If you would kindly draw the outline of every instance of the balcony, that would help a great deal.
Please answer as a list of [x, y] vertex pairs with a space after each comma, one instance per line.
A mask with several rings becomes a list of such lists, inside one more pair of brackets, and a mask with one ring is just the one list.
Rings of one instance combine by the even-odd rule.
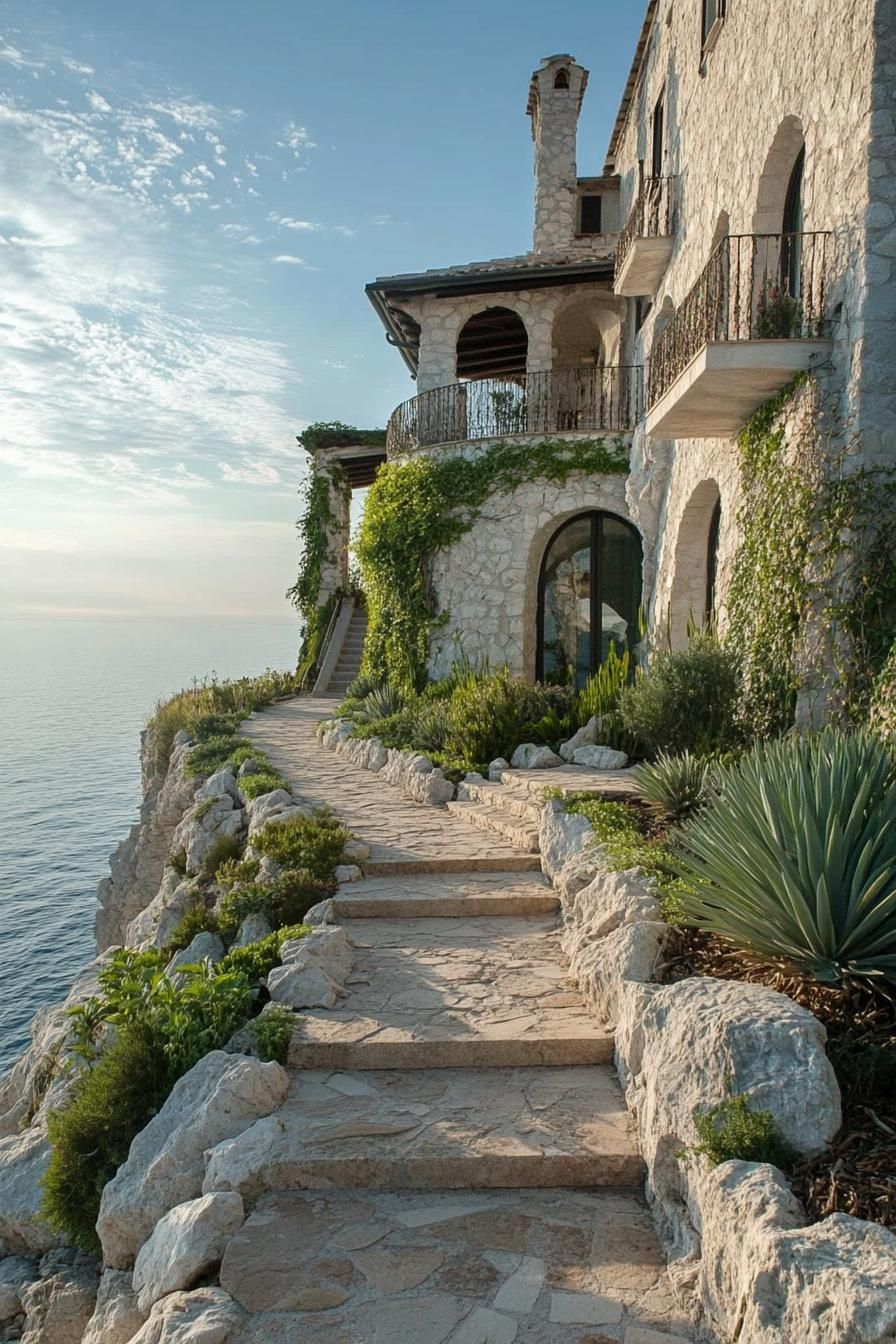
[[674, 190], [676, 178], [671, 177], [654, 177], [643, 182], [627, 223], [617, 242], [614, 293], [628, 297], [647, 297], [655, 294], [669, 261], [672, 252], [674, 232]]
[[732, 438], [759, 408], [799, 372], [806, 370], [830, 353], [825, 308], [832, 235], [824, 232], [733, 236], [723, 240], [666, 329], [655, 339], [649, 362], [646, 430], [657, 438]]
[[387, 425], [386, 449], [388, 457], [403, 456], [422, 448], [451, 443], [504, 438], [508, 435], [630, 431], [643, 415], [643, 382], [641, 366], [587, 367], [569, 368], [456, 383], [424, 392], [397, 407]]

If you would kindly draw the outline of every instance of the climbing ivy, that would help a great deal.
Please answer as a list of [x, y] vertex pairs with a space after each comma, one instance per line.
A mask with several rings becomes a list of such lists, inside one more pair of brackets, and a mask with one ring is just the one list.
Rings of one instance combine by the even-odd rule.
[[303, 643], [297, 675], [302, 683], [315, 666], [336, 599], [332, 594], [322, 604], [320, 600], [321, 582], [324, 562], [331, 558], [328, 551], [328, 533], [335, 520], [330, 501], [332, 488], [348, 493], [349, 487], [343, 468], [336, 462], [322, 468], [313, 462], [304, 491], [305, 510], [297, 523], [300, 542], [300, 562], [296, 583], [286, 592], [299, 614], [303, 625]]
[[359, 445], [375, 447], [385, 447], [386, 433], [384, 429], [362, 430], [338, 421], [333, 422], [316, 422], [310, 425], [297, 436], [297, 440], [307, 452], [313, 453], [321, 449]]
[[425, 680], [430, 630], [448, 615], [438, 612], [430, 574], [432, 556], [439, 550], [453, 544], [472, 527], [490, 494], [511, 491], [528, 480], [543, 479], [562, 485], [572, 474], [626, 474], [630, 468], [624, 441], [597, 439], [572, 441], [546, 439], [537, 443], [499, 442], [474, 456], [433, 454], [383, 466], [370, 490], [356, 547], [367, 597], [369, 622], [361, 673], [405, 691], [417, 690]]

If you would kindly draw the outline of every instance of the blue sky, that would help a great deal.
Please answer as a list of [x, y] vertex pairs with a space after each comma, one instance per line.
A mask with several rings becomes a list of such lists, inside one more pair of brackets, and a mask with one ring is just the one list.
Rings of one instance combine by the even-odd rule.
[[283, 594], [295, 571], [295, 521], [303, 469], [294, 433], [315, 419], [378, 425], [414, 388], [362, 294], [373, 276], [524, 252], [531, 241], [532, 155], [525, 106], [529, 74], [543, 55], [568, 50], [592, 71], [579, 136], [579, 173], [599, 172], [642, 16], [641, 5], [579, 0], [552, 6], [528, 0], [461, 0], [449, 6], [398, 0], [152, 0], [66, 0], [65, 5], [0, 2], [0, 614], [289, 615]]

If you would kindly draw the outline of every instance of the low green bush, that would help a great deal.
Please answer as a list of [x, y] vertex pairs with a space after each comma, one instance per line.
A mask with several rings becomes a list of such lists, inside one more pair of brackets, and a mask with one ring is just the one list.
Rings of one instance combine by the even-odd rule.
[[445, 742], [445, 752], [455, 760], [482, 767], [499, 757], [509, 757], [520, 743], [532, 739], [536, 724], [551, 708], [550, 699], [543, 688], [522, 679], [513, 678], [506, 668], [482, 678], [471, 677], [457, 686], [449, 703], [449, 728]]
[[603, 801], [588, 795], [574, 795], [567, 799], [567, 811], [585, 816], [594, 830], [594, 843], [603, 845], [607, 866], [619, 872], [638, 867], [656, 882], [657, 897], [663, 918], [670, 924], [680, 924], [683, 919], [680, 901], [684, 886], [678, 874], [676, 857], [669, 845], [652, 840], [645, 835], [636, 812], [625, 804]]
[[350, 837], [348, 830], [326, 809], [316, 809], [310, 817], [292, 817], [283, 822], [270, 821], [253, 839], [253, 848], [286, 868], [303, 870], [311, 876], [321, 879], [329, 878], [341, 860], [343, 848]]
[[284, 1066], [287, 1062], [289, 1046], [296, 1022], [295, 1014], [283, 1005], [271, 1004], [256, 1018], [250, 1024], [261, 1060], [276, 1062]]
[[218, 918], [214, 910], [208, 909], [198, 893], [196, 899], [176, 925], [163, 951], [163, 957], [166, 962], [175, 954], [188, 946], [196, 936], [203, 932], [216, 933], [220, 931]]
[[257, 876], [260, 869], [260, 860], [253, 858], [232, 858], [222, 862], [218, 867], [215, 877], [216, 884], [226, 892], [236, 886], [251, 883]]
[[234, 935], [243, 921], [251, 914], [262, 914], [275, 931], [281, 927], [298, 924], [313, 906], [333, 894], [335, 883], [329, 878], [317, 878], [304, 870], [286, 869], [270, 882], [251, 882], [233, 887], [222, 899], [218, 913], [220, 930], [226, 936]]
[[640, 741], [649, 755], [661, 753], [679, 754], [688, 751], [700, 756], [737, 747], [739, 739], [736, 721], [739, 685], [734, 657], [707, 631], [694, 634], [688, 648], [680, 652], [656, 651], [645, 669], [632, 684], [623, 689], [618, 700], [618, 713], [622, 727]]
[[186, 765], [186, 773], [193, 778], [205, 778], [215, 773], [228, 763], [234, 751], [248, 745], [247, 740], [231, 736], [213, 736], [197, 744], [190, 750]]
[[686, 888], [681, 902], [688, 921], [761, 958], [788, 964], [822, 983], [836, 984], [855, 978], [896, 980], [896, 783], [893, 757], [883, 742], [866, 731], [850, 735], [830, 728], [813, 738], [792, 737], [757, 746], [727, 770], [718, 796], [680, 831], [675, 866]]
[[258, 772], [241, 776], [239, 780], [239, 790], [246, 799], [250, 800], [279, 789], [289, 790], [289, 783], [281, 776], [273, 772]]
[[195, 808], [193, 814], [193, 819], [200, 823], [204, 818], [214, 807], [218, 799], [213, 796], [201, 801]]
[[241, 851], [240, 841], [234, 836], [224, 834], [218, 837], [213, 843], [209, 850], [203, 865], [202, 876], [209, 881], [214, 880], [220, 867], [225, 863], [238, 858]]
[[387, 684], [381, 684], [374, 687], [363, 699], [357, 714], [359, 720], [368, 723], [372, 723], [386, 719], [397, 713], [403, 708], [404, 700], [399, 692]]
[[280, 952], [284, 942], [304, 938], [311, 930], [309, 925], [296, 924], [275, 931], [266, 937], [243, 947], [233, 949], [219, 962], [218, 970], [220, 974], [238, 973], [244, 976], [252, 983], [257, 983], [266, 977], [272, 969], [280, 963]]
[[751, 1111], [744, 1095], [736, 1095], [705, 1112], [694, 1110], [693, 1117], [701, 1143], [692, 1151], [707, 1157], [713, 1165], [732, 1160], [772, 1164], [787, 1172], [797, 1160], [797, 1155], [780, 1134], [770, 1111]]
[[185, 848], [181, 847], [180, 849], [171, 852], [169, 856], [169, 865], [181, 876], [186, 876], [187, 872], [187, 857]]
[[677, 755], [659, 754], [656, 762], [642, 764], [637, 769], [635, 777], [641, 796], [653, 812], [661, 819], [677, 823], [696, 812], [709, 801], [715, 768], [711, 761], [686, 751]]
[[174, 738], [179, 730], [187, 730], [196, 742], [214, 726], [214, 736], [229, 736], [249, 714], [293, 693], [298, 689], [295, 673], [268, 671], [259, 677], [220, 681], [215, 678], [195, 684], [192, 688], [183, 690], [166, 701], [158, 703], [148, 725], [150, 745], [153, 753], [153, 766], [160, 775], [166, 771]]

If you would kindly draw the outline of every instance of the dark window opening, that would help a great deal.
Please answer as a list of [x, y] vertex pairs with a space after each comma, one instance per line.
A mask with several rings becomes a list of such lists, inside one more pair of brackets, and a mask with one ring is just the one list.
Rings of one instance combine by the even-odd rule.
[[652, 308], [652, 300], [645, 298], [638, 298], [635, 302], [635, 332], [640, 331], [644, 323]]
[[712, 625], [714, 621], [716, 597], [718, 562], [718, 551], [721, 517], [721, 500], [717, 500], [710, 521], [707, 544], [705, 611], [705, 617], [707, 625]]
[[726, 9], [726, 0], [702, 0], [703, 11], [702, 26], [702, 44], [705, 45], [717, 22], [725, 17]]
[[581, 197], [580, 210], [580, 226], [579, 230], [581, 234], [600, 234], [602, 230], [602, 196], [587, 195]]
[[799, 299], [801, 289], [802, 235], [804, 227], [803, 196], [803, 186], [805, 162], [805, 148], [803, 148], [796, 159], [789, 182], [785, 202], [781, 256], [781, 275], [782, 289], [794, 298]]
[[651, 173], [653, 178], [660, 178], [663, 174], [664, 152], [664, 110], [665, 90], [663, 90], [654, 108], [652, 123]]
[[459, 333], [456, 349], [456, 376], [458, 380], [473, 380], [508, 377], [525, 374], [527, 365], [528, 337], [525, 325], [517, 313], [502, 307], [495, 307], [481, 311], [470, 318]]
[[568, 90], [570, 86], [569, 72], [565, 69], [559, 71], [555, 77], [554, 84], [554, 89], [563, 89]]
[[596, 511], [578, 515], [559, 528], [546, 549], [539, 580], [536, 678], [553, 683], [573, 680], [581, 688], [614, 648], [618, 654], [626, 649], [633, 651], [638, 641], [642, 575], [642, 548], [639, 534], [631, 524], [614, 515]]

